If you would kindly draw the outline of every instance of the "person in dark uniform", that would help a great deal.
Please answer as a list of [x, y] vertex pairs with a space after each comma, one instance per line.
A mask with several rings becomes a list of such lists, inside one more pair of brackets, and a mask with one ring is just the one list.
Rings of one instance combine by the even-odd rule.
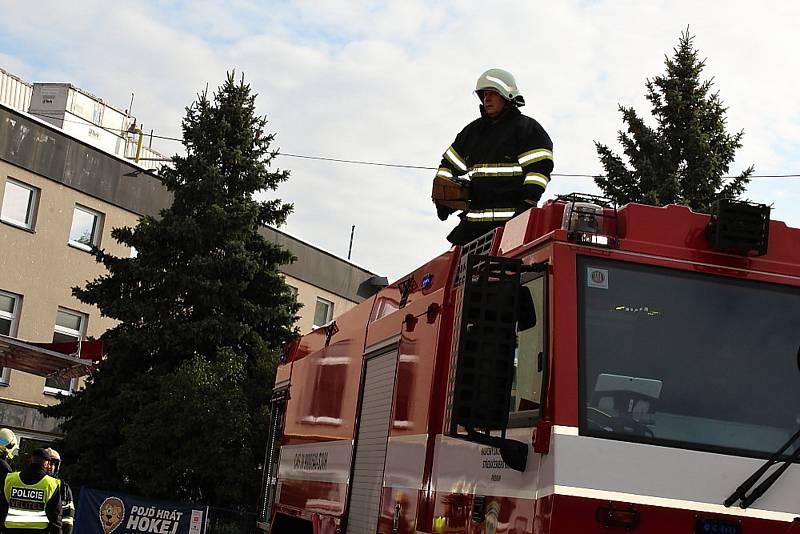
[[46, 450], [50, 453], [52, 460], [49, 464], [50, 468], [48, 471], [49, 476], [60, 479], [62, 512], [62, 534], [71, 534], [74, 526], [75, 506], [72, 491], [68, 483], [59, 475], [61, 460], [60, 454], [54, 448], [49, 448]]
[[553, 167], [553, 143], [544, 128], [534, 119], [521, 114], [519, 107], [525, 105], [512, 74], [501, 69], [489, 69], [478, 78], [475, 91], [481, 102], [480, 117], [469, 124], [460, 132], [451, 146], [445, 151], [434, 181], [434, 200], [439, 218], [443, 220], [456, 211], [453, 204], [438, 198], [436, 184], [451, 181], [463, 185], [467, 201], [459, 214], [460, 223], [448, 236], [448, 240], [455, 245], [462, 245], [503, 224], [516, 215], [536, 205], [548, 184]]
[[[4, 480], [5, 476], [13, 471], [13, 470], [9, 462], [15, 456], [18, 449], [18, 441], [14, 432], [7, 428], [0, 428], [0, 481]], [[4, 532], [3, 522], [0, 520], [0, 534]]]

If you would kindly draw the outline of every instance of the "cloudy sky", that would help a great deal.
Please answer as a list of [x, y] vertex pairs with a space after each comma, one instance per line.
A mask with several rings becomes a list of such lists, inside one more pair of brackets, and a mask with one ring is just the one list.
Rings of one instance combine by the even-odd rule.
[[[642, 0], [459, 1], [379, 0], [214, 1], [210, 0], [113, 2], [87, 0], [27, 2], [0, 0], [0, 67], [29, 81], [70, 82], [124, 109], [135, 92], [134, 113], [146, 129], [161, 135], [178, 136], [184, 109], [206, 85], [218, 87], [228, 70], [242, 71], [258, 96], [257, 102], [284, 153], [434, 167], [457, 132], [477, 115], [477, 99], [471, 92], [480, 72], [496, 66], [513, 72], [528, 104], [522, 111], [538, 119], [554, 138], [556, 173], [601, 173], [593, 140], [613, 145], [621, 124], [617, 103], [649, 111], [643, 96], [645, 79], [663, 72], [664, 54], [669, 54], [688, 25], [703, 56], [707, 57], [706, 77], [712, 77], [728, 108], [729, 129], [746, 133], [731, 174], [754, 163], [757, 174], [800, 173], [800, 76], [795, 23], [800, 19], [800, 3], [790, 0], [761, 2], [756, 9], [752, 1]], [[296, 208], [283, 230], [338, 255], [346, 257], [351, 225], [356, 225], [352, 257], [357, 264], [395, 279], [447, 248], [445, 236], [456, 221], [438, 222], [430, 200], [431, 171], [321, 162], [281, 156], [275, 164], [291, 171], [291, 178], [277, 193]], [[773, 217], [800, 227], [800, 178], [765, 178], [752, 181], [747, 198], [774, 205]], [[555, 177], [544, 198], [567, 192], [598, 192], [590, 178]], [[153, 145], [169, 155], [181, 149], [179, 144], [167, 141]]]

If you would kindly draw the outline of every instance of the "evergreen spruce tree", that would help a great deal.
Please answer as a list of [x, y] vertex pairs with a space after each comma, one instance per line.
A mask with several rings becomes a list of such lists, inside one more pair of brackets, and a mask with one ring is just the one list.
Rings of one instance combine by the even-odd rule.
[[666, 73], [646, 82], [647, 98], [651, 105], [656, 124], [654, 128], [647, 125], [632, 107], [618, 106], [628, 131], [620, 131], [618, 137], [629, 164], [603, 144], [594, 142], [606, 175], [594, 178], [597, 184], [607, 196], [622, 204], [629, 202], [662, 205], [671, 203], [687, 205], [697, 211], [707, 212], [714, 201], [721, 198], [736, 198], [743, 193], [753, 171], [752, 166], [726, 183], [723, 179], [735, 157], [736, 150], [741, 147], [742, 130], [732, 135], [726, 132], [726, 110], [717, 92], [711, 93], [712, 80], [700, 81], [705, 64], [692, 45], [693, 38], [687, 29], [681, 36], [672, 58], [665, 57]]
[[265, 134], [266, 119], [255, 115], [254, 98], [244, 80], [237, 82], [231, 74], [211, 99], [205, 91], [188, 109], [182, 126], [186, 157], [173, 157], [174, 169], [164, 167], [160, 173], [175, 201], [156, 218], [143, 217], [136, 228], [115, 228], [111, 236], [138, 251], [136, 258], [118, 258], [97, 249], [95, 255], [109, 273], [72, 292], [83, 302], [96, 305], [103, 314], [120, 322], [103, 335], [107, 357], [88, 381], [86, 388], [47, 411], [49, 415], [63, 417], [65, 474], [72, 484], [125, 490], [153, 497], [223, 506], [255, 506], [260, 482], [258, 467], [263, 455], [269, 392], [274, 378], [275, 354], [295, 333], [292, 326], [299, 308], [277, 268], [294, 260], [290, 253], [258, 234], [261, 225], [281, 225], [293, 207], [278, 200], [255, 201], [255, 192], [275, 189], [288, 178], [288, 171], [271, 171], [273, 134]]

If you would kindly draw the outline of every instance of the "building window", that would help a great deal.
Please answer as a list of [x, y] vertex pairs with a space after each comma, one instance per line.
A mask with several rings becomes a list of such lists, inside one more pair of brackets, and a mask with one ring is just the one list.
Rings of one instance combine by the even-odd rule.
[[0, 386], [8, 386], [10, 383], [10, 373], [11, 369], [7, 367], [2, 367], [0, 370]]
[[[0, 335], [3, 335], [12, 337], [16, 336], [21, 297], [11, 293], [0, 291]], [[0, 369], [0, 386], [7, 386], [9, 383], [10, 373], [10, 369], [4, 367]]]
[[[86, 315], [62, 308], [59, 308], [57, 314], [53, 337], [53, 342], [56, 343], [78, 341], [82, 339], [85, 331], [86, 321]], [[77, 384], [77, 379], [73, 378], [69, 378], [52, 377], [46, 379], [45, 384], [44, 392], [51, 394], [71, 394], [74, 390]]]
[[294, 298], [296, 301], [298, 297], [298, 288], [295, 287], [287, 284], [287, 289], [288, 287], [289, 292]]
[[92, 120], [93, 124], [102, 125], [103, 113], [103, 108], [102, 104], [98, 103], [94, 103], [93, 109]]
[[39, 191], [37, 188], [14, 180], [8, 179], [5, 185], [2, 206], [0, 210], [0, 219], [11, 224], [28, 229], [33, 229]]
[[92, 246], [97, 246], [99, 243], [99, 238], [102, 219], [102, 214], [82, 206], [76, 205], [74, 210], [72, 224], [69, 237], [69, 244], [75, 247], [85, 250], [90, 251]]
[[314, 329], [328, 324], [332, 320], [334, 305], [333, 303], [324, 299], [317, 297], [313, 325]]

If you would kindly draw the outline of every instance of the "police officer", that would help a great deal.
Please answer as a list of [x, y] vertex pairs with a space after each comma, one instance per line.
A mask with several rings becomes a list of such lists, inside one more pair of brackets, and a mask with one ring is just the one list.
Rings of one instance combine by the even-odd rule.
[[29, 464], [22, 470], [5, 475], [3, 482], [3, 491], [0, 495], [0, 519], [4, 527], [5, 534], [61, 534], [61, 502], [60, 481], [47, 474], [52, 458], [47, 449], [40, 448], [32, 451]]
[[[525, 102], [517, 87], [514, 77], [507, 71], [494, 68], [486, 71], [478, 78], [475, 91], [481, 102], [480, 111], [481, 117], [470, 123], [460, 132], [451, 146], [445, 152], [437, 173], [439, 179], [468, 179], [468, 205], [459, 215], [461, 222], [448, 236], [448, 240], [455, 245], [462, 245], [503, 224], [512, 217], [536, 205], [550, 180], [553, 164], [553, 143], [543, 127], [534, 119], [521, 114], [519, 109]], [[443, 221], [456, 210], [437, 201], [437, 214]]]
[[53, 477], [59, 478], [61, 491], [62, 528], [62, 534], [71, 534], [73, 529], [74, 524], [75, 506], [72, 492], [70, 486], [59, 475], [61, 459], [60, 455], [54, 448], [48, 448], [47, 450], [53, 460], [47, 464], [49, 465], [48, 474]]
[[2, 477], [6, 474], [12, 472], [12, 468], [8, 462], [15, 456], [18, 449], [18, 441], [14, 432], [7, 428], [0, 428], [0, 477]]

